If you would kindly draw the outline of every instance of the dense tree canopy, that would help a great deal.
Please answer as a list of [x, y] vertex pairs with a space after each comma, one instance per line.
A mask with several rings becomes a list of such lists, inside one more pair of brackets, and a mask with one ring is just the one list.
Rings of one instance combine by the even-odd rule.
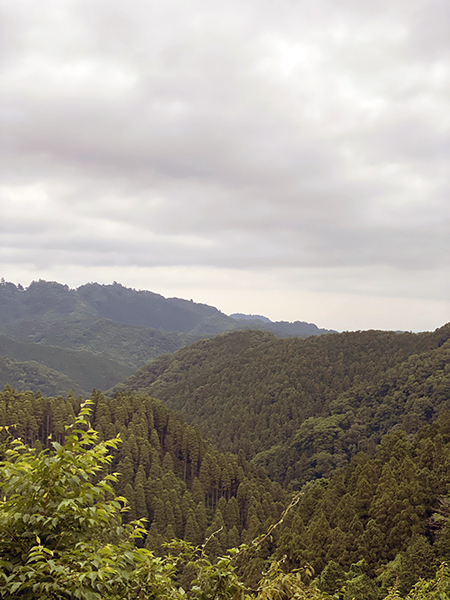
[[[135, 544], [142, 550], [151, 551], [162, 560], [168, 555], [164, 543], [176, 537], [196, 546], [205, 543], [202, 560], [215, 561], [230, 548], [250, 543], [276, 523], [289, 498], [283, 491], [243, 457], [220, 453], [202, 439], [197, 428], [185, 425], [156, 399], [125, 393], [110, 401], [99, 392], [93, 394], [91, 419], [97, 429], [98, 445], [92, 432], [65, 430], [80, 408], [82, 398], [47, 398], [6, 388], [0, 397], [0, 420], [4, 436], [6, 428], [23, 439], [9, 454], [9, 463], [3, 466], [7, 503], [2, 505], [4, 530], [8, 530], [18, 505], [29, 515], [14, 523], [21, 526], [26, 548], [17, 545], [4, 546], [9, 554], [15, 550], [25, 557], [45, 539], [47, 549], [53, 551], [50, 541], [59, 535], [58, 529], [72, 522], [65, 513], [75, 507], [81, 511], [77, 522], [81, 529], [71, 528], [68, 545], [73, 548], [74, 536], [92, 536], [102, 543], [100, 515], [122, 521], [115, 526], [125, 530], [134, 519], [143, 517], [148, 520]], [[348, 466], [337, 470], [331, 478], [318, 480], [307, 485], [297, 508], [292, 509], [279, 526], [259, 547], [233, 566], [251, 589], [255, 589], [269, 560], [274, 560], [283, 565], [282, 572], [311, 565], [316, 575], [316, 583], [323, 592], [338, 594], [341, 588], [352, 589], [356, 600], [385, 595], [396, 580], [401, 594], [406, 594], [419, 578], [431, 579], [442, 561], [450, 559], [449, 525], [450, 507], [450, 419], [442, 417], [433, 424], [421, 429], [414, 439], [401, 430], [384, 437], [374, 459], [363, 453], [356, 454]], [[33, 492], [33, 479], [27, 483], [26, 476], [34, 470], [33, 477], [50, 482], [54, 468], [66, 478], [46, 501], [49, 513], [41, 517], [38, 492]], [[55, 464], [68, 459], [74, 447], [88, 450], [81, 462], [88, 475], [98, 474], [93, 497], [86, 478], [86, 494], [80, 475]], [[111, 505], [113, 490], [127, 499], [128, 512], [119, 514], [119, 505]], [[110, 482], [108, 475], [118, 470], [121, 477]], [[104, 441], [120, 434], [121, 444]], [[40, 548], [42, 565], [51, 558]], [[179, 581], [184, 582], [189, 573], [187, 568]], [[74, 504], [62, 502], [71, 498], [77, 496]], [[33, 444], [37, 450], [26, 449]]]
[[[47, 397], [39, 392], [18, 391], [7, 385], [0, 395], [1, 523], [1, 594], [6, 598], [134, 597], [138, 590], [144, 598], [186, 597], [201, 600], [220, 598], [379, 600], [383, 598], [447, 598], [449, 581], [446, 564], [450, 559], [450, 326], [429, 334], [399, 334], [391, 332], [361, 332], [303, 340], [281, 340], [264, 331], [237, 332], [201, 342], [151, 363], [109, 397], [96, 390], [92, 392], [89, 419], [95, 431], [89, 428], [83, 398], [73, 395]], [[298, 502], [285, 514], [284, 509], [298, 492]], [[108, 560], [117, 568], [113, 587]], [[166, 403], [184, 412], [187, 424]], [[21, 439], [11, 445], [10, 436]]]
[[[21, 598], [26, 600], [59, 598], [88, 600], [105, 599], [200, 600], [250, 599], [265, 600], [326, 600], [332, 598], [370, 600], [382, 597], [399, 600], [403, 597], [397, 583], [383, 596], [370, 576], [370, 568], [364, 559], [354, 563], [346, 570], [332, 559], [315, 582], [307, 583], [314, 573], [310, 566], [288, 573], [281, 562], [273, 559], [260, 581], [250, 589], [238, 575], [234, 561], [240, 558], [246, 561], [254, 548], [259, 547], [276, 527], [272, 526], [260, 539], [224, 553], [212, 563], [204, 547], [196, 547], [186, 542], [173, 542], [163, 558], [156, 557], [153, 552], [138, 546], [147, 533], [140, 522], [122, 523], [124, 499], [115, 496], [113, 486], [118, 478], [108, 472], [114, 458], [108, 453], [117, 449], [119, 438], [103, 442], [88, 423], [89, 409], [83, 405], [72, 426], [67, 426], [63, 442], [51, 441], [49, 449], [31, 449], [21, 441], [4, 439], [2, 447], [6, 459], [0, 463], [0, 484], [2, 496], [0, 503], [0, 597], [7, 599]], [[323, 511], [316, 524], [314, 514], [317, 501], [322, 502], [333, 486], [338, 490], [340, 485], [332, 482], [326, 486], [315, 485], [305, 497], [297, 512], [286, 512], [279, 523], [289, 531], [295, 530], [290, 518], [297, 519], [310, 512], [309, 528], [316, 530], [311, 537], [316, 546], [313, 558], [320, 560], [327, 535], [331, 539], [331, 528]], [[408, 553], [396, 556], [397, 565], [381, 575], [383, 586], [399, 572], [410, 576], [419, 565], [432, 573], [432, 557], [426, 542], [417, 537], [410, 543]], [[450, 577], [447, 567], [441, 566], [436, 576], [416, 582], [407, 600], [447, 599], [450, 592]], [[357, 482], [353, 495], [360, 499], [359, 510], [368, 505], [367, 494], [357, 492], [362, 475], [371, 475], [365, 459], [356, 462], [346, 475]], [[387, 441], [378, 461], [389, 465], [399, 453], [402, 436]], [[448, 423], [441, 423], [438, 435], [444, 435], [448, 428]], [[419, 446], [431, 438], [428, 431], [417, 442]], [[330, 496], [335, 500], [340, 491], [333, 491]], [[2, 426], [2, 433], [8, 435], [9, 428]], [[186, 582], [180, 581], [181, 571]]]
[[312, 478], [330, 475], [334, 469], [346, 464], [358, 450], [373, 454], [383, 435], [396, 425], [412, 434], [450, 408], [450, 324], [433, 333], [420, 334], [368, 331], [301, 339], [278, 339], [262, 332], [237, 332], [198, 342], [171, 355], [163, 356], [143, 368], [115, 389], [147, 392], [183, 414], [190, 424], [198, 424], [203, 432], [219, 449], [238, 453], [241, 449], [247, 458], [264, 467], [272, 479], [299, 487]]
[[138, 522], [124, 526], [121, 519], [122, 499], [115, 497], [112, 486], [117, 478], [111, 474], [101, 475], [112, 459], [108, 451], [117, 447], [118, 439], [107, 442], [98, 442], [96, 433], [88, 427], [88, 409], [83, 407], [74, 425], [68, 428], [68, 434], [63, 444], [53, 441], [51, 450], [35, 451], [19, 440], [14, 441], [5, 461], [0, 464], [0, 485], [3, 499], [0, 503], [0, 598], [21, 598], [25, 600], [59, 598], [89, 600], [104, 598], [130, 599], [140, 597], [168, 599], [179, 597], [171, 581], [174, 566], [160, 561], [149, 552], [135, 546], [134, 541], [141, 538], [144, 530]]
[[[163, 554], [162, 544], [175, 537], [187, 539], [196, 545], [204, 542], [217, 528], [222, 530], [206, 549], [213, 557], [225, 550], [255, 537], [277, 520], [288, 498], [280, 486], [271, 482], [261, 470], [250, 464], [243, 457], [219, 452], [202, 438], [198, 427], [189, 427], [157, 400], [137, 394], [120, 394], [111, 401], [98, 391], [92, 395], [92, 423], [103, 441], [121, 435], [122, 444], [112, 451], [111, 470], [120, 472], [121, 476], [114, 486], [117, 493], [126, 497], [130, 508], [124, 519], [147, 518], [149, 525], [145, 546], [159, 554]], [[62, 445], [65, 435], [65, 425], [71, 422], [79, 409], [82, 400], [71, 395], [66, 398], [45, 398], [39, 394], [17, 392], [8, 387], [0, 396], [0, 426], [14, 426], [13, 430], [25, 443], [50, 448], [49, 434], [54, 441]]]

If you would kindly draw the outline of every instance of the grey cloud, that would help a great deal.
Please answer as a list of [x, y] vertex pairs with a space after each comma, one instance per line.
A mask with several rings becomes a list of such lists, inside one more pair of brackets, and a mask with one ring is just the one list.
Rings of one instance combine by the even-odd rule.
[[370, 135], [370, 143], [369, 155], [379, 160], [403, 160], [412, 161], [417, 164], [419, 162], [431, 163], [440, 159], [447, 159], [450, 155], [450, 140], [444, 131], [437, 131], [422, 119], [405, 118], [386, 125], [383, 130], [375, 131]]
[[[47, 261], [150, 265], [198, 264], [240, 268], [264, 265], [298, 267], [349, 267], [390, 265], [398, 269], [449, 268], [448, 184], [444, 175], [449, 158], [448, 97], [449, 44], [442, 25], [448, 17], [448, 3], [435, 0], [331, 3], [237, 1], [149, 2], [85, 1], [35, 4], [6, 2], [3, 75], [0, 84], [5, 105], [0, 114], [3, 121], [2, 176], [7, 187], [0, 231], [2, 247], [20, 260], [41, 254]], [[40, 209], [15, 211], [13, 188], [23, 195], [23, 188], [39, 185], [48, 199]]]

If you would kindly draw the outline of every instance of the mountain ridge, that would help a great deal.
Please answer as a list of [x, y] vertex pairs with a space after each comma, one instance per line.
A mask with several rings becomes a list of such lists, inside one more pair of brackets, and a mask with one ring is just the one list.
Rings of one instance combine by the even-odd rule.
[[[30, 358], [71, 377], [71, 372], [56, 367], [55, 360], [48, 362], [48, 352], [41, 348], [51, 346], [73, 351], [92, 353], [92, 372], [95, 364], [99, 365], [98, 378], [82, 378], [77, 385], [86, 392], [94, 387], [98, 389], [106, 389], [162, 354], [171, 353], [194, 342], [229, 331], [253, 328], [264, 330], [274, 329], [277, 335], [321, 335], [329, 332], [311, 324], [283, 324], [236, 320], [226, 315], [215, 307], [179, 298], [166, 298], [153, 292], [128, 288], [116, 282], [106, 285], [95, 283], [88, 283], [73, 289], [63, 284], [41, 280], [32, 282], [27, 288], [0, 280], [0, 333], [19, 343], [38, 344], [32, 351], [17, 353], [12, 342], [0, 349], [0, 354], [10, 359], [25, 361]], [[114, 382], [103, 377], [104, 372], [108, 370], [105, 361], [111, 361], [117, 365], [117, 376]], [[82, 355], [73, 356], [74, 364], [86, 362]], [[21, 376], [19, 386], [22, 390], [26, 383]], [[33, 377], [28, 385], [35, 390]], [[16, 385], [16, 378], [11, 382]]]
[[[373, 331], [345, 333], [306, 338], [278, 338], [270, 332], [254, 331], [229, 332], [208, 340], [202, 340], [173, 354], [160, 357], [114, 388], [109, 393], [126, 390], [150, 394], [181, 413], [190, 424], [198, 424], [205, 435], [222, 450], [236, 452], [243, 451], [247, 459], [253, 459], [267, 470], [272, 478], [285, 484], [301, 485], [309, 478], [327, 476], [336, 468], [346, 463], [356, 451], [373, 452], [382, 436], [398, 424], [412, 433], [447, 409], [450, 384], [450, 323], [432, 333], [417, 334]], [[411, 413], [406, 421], [402, 416], [406, 406]]]
[[[4, 327], [14, 322], [46, 315], [55, 318], [65, 318], [76, 313], [80, 318], [87, 315], [137, 327], [144, 327], [180, 333], [193, 333], [197, 335], [218, 333], [249, 327], [242, 322], [248, 320], [258, 329], [263, 322], [265, 328], [282, 328], [284, 335], [318, 335], [335, 332], [333, 330], [321, 329], [314, 324], [298, 321], [291, 323], [283, 321], [273, 322], [266, 317], [255, 318], [251, 315], [247, 317], [235, 319], [212, 306], [179, 298], [167, 298], [151, 291], [128, 288], [116, 282], [109, 284], [88, 283], [73, 289], [64, 284], [40, 280], [32, 282], [27, 288], [4, 281], [0, 284], [0, 327]], [[206, 331], [202, 329], [204, 322]]]

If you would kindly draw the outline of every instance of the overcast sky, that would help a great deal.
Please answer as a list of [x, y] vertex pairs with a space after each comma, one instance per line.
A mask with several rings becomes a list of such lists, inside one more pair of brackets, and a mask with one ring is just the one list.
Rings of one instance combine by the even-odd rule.
[[0, 89], [1, 97], [0, 275], [23, 286], [38, 278], [60, 281], [74, 287], [90, 281], [118, 283], [215, 305], [225, 312], [261, 313], [275, 320], [300, 320], [335, 329], [383, 329], [432, 330], [450, 320], [450, 35], [450, 4], [449, 0], [82, 0], [2, 0]]

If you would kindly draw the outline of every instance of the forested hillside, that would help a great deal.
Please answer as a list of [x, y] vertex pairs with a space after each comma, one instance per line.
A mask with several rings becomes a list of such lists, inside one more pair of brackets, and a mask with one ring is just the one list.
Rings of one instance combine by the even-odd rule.
[[176, 332], [166, 332], [151, 328], [131, 326], [87, 315], [72, 314], [64, 318], [55, 318], [48, 316], [16, 321], [3, 327], [5, 334], [19, 342], [34, 343], [90, 352], [120, 363], [134, 371], [144, 364], [153, 360], [162, 354], [171, 353], [198, 340], [198, 336]]
[[117, 283], [110, 285], [102, 285], [95, 283], [90, 283], [71, 290], [67, 285], [40, 280], [32, 283], [26, 289], [4, 281], [0, 286], [0, 298], [1, 308], [0, 321], [2, 325], [23, 319], [28, 319], [45, 315], [50, 313], [63, 319], [73, 313], [85, 314], [135, 326], [140, 326], [172, 331], [188, 332], [200, 324], [203, 319], [213, 316], [228, 318], [213, 307], [178, 299], [167, 299], [160, 295], [149, 291], [138, 291], [127, 288]]
[[[119, 394], [111, 402], [100, 392], [95, 392], [92, 397], [93, 403], [92, 424], [99, 432], [102, 439], [110, 439], [120, 434], [122, 440], [111, 464], [111, 470], [121, 473], [115, 492], [126, 496], [131, 506], [126, 520], [144, 517], [149, 519], [150, 525], [145, 545], [159, 554], [162, 550], [161, 544], [176, 537], [185, 539], [194, 544], [202, 544], [213, 532], [220, 531], [209, 544], [209, 554], [216, 556], [227, 548], [251, 541], [278, 519], [288, 499], [279, 485], [270, 482], [262, 470], [248, 463], [244, 457], [219, 452], [210, 444], [204, 441], [198, 428], [186, 425], [174, 413], [152, 398], [135, 394]], [[73, 420], [80, 407], [81, 398], [48, 398], [28, 392], [15, 392], [8, 386], [0, 396], [0, 427], [14, 425], [14, 434], [30, 445], [39, 440], [38, 447], [50, 446], [49, 434], [57, 442], [62, 443], [65, 435], [64, 426]]]
[[[440, 564], [450, 559], [450, 324], [428, 334], [367, 331], [303, 338], [279, 338], [269, 331], [239, 330], [204, 339], [154, 359], [107, 394], [93, 390], [91, 422], [103, 441], [120, 435], [122, 442], [112, 449], [112, 460], [107, 472], [120, 472], [114, 491], [128, 499], [129, 511], [123, 515], [127, 523], [143, 516], [148, 521], [138, 545], [167, 558], [166, 542], [177, 537], [197, 546], [206, 543], [205, 556], [217, 566], [226, 549], [251, 544], [234, 566], [250, 598], [272, 599], [262, 591], [261, 576], [267, 585], [287, 586], [281, 600], [291, 599], [294, 587], [304, 600], [371, 600], [405, 597], [420, 578], [433, 578]], [[63, 350], [47, 343], [56, 338], [69, 344], [84, 339], [95, 345], [104, 333], [112, 354], [127, 346], [132, 360], [141, 360], [151, 330], [114, 323], [92, 315], [85, 322], [73, 312], [53, 320], [48, 312], [41, 317], [11, 322], [21, 336], [36, 336], [34, 343], [23, 343], [0, 335], [0, 345], [15, 358], [0, 358], [0, 384], [12, 383], [23, 390], [29, 381], [44, 393], [15, 390], [8, 384], [0, 397], [0, 453], [4, 453], [10, 434], [39, 449], [58, 449], [67, 436], [65, 426], [74, 420], [82, 402], [80, 382], [102, 371], [106, 379], [121, 372], [116, 362], [86, 351]], [[417, 589], [441, 592], [450, 589], [449, 574], [444, 568], [431, 584], [419, 583]], [[176, 570], [173, 582], [189, 590], [193, 564]], [[153, 335], [161, 351], [168, 339], [161, 330]], [[59, 311], [73, 308], [63, 292]], [[295, 496], [298, 502], [282, 517], [283, 511]], [[256, 546], [251, 541], [270, 530]], [[93, 325], [91, 338], [86, 326], [87, 321]], [[69, 384], [75, 393], [63, 394]], [[426, 596], [412, 593], [409, 600]], [[170, 338], [175, 346], [182, 338]]]
[[[320, 587], [331, 594], [338, 592], [344, 585], [358, 593], [355, 597], [369, 600], [383, 597], [396, 582], [400, 592], [405, 595], [418, 579], [432, 577], [439, 564], [450, 560], [450, 412], [446, 413], [431, 425], [425, 425], [414, 437], [399, 429], [384, 437], [373, 459], [361, 452], [354, 456], [348, 466], [335, 472], [330, 479], [320, 479], [309, 487], [297, 510], [288, 516], [277, 538], [277, 557], [287, 556], [291, 567], [309, 562], [320, 575]], [[359, 578], [351, 584], [352, 578]]]
[[[441, 563], [450, 560], [450, 421], [448, 413], [421, 429], [413, 436], [400, 429], [384, 436], [373, 458], [362, 452], [355, 455], [347, 466], [336, 470], [330, 478], [321, 478], [304, 486], [298, 504], [289, 511], [282, 522], [264, 542], [244, 552], [245, 559], [235, 565], [251, 593], [270, 561], [275, 572], [265, 582], [284, 591], [280, 598], [287, 600], [294, 581], [299, 599], [377, 600], [386, 597], [392, 585], [396, 590], [388, 598], [403, 598], [420, 578], [433, 578]], [[174, 413], [152, 398], [135, 394], [119, 394], [110, 401], [99, 392], [94, 392], [92, 421], [103, 439], [120, 434], [123, 441], [113, 453], [113, 460], [107, 470], [122, 472], [115, 491], [124, 494], [131, 503], [127, 521], [143, 515], [149, 519], [144, 539], [136, 542], [163, 556], [167, 552], [161, 544], [177, 536], [197, 545], [208, 539], [205, 550], [213, 561], [227, 549], [252, 540], [276, 522], [289, 500], [285, 492], [241, 456], [221, 453], [202, 439], [198, 428], [184, 425]], [[4, 452], [7, 433], [15, 432], [27, 444], [35, 444], [38, 449], [64, 443], [65, 425], [73, 420], [80, 407], [81, 398], [47, 398], [27, 392], [18, 393], [7, 387], [0, 397], [0, 452]], [[442, 570], [433, 583], [420, 583], [409, 599], [447, 598], [449, 572]], [[313, 583], [311, 587], [301, 584], [302, 579], [290, 579], [283, 574], [297, 570]], [[190, 567], [177, 574], [177, 583], [189, 587]], [[230, 573], [221, 572], [228, 563], [222, 561], [216, 576], [229, 582]]]
[[297, 321], [293, 322], [279, 321], [274, 322], [266, 317], [258, 315], [245, 315], [240, 313], [229, 315], [239, 323], [239, 328], [246, 329], [256, 329], [266, 331], [270, 331], [281, 337], [292, 337], [296, 336], [303, 337], [307, 337], [317, 335], [321, 335], [325, 333], [337, 333], [332, 330], [319, 329], [315, 324]]
[[[25, 343], [35, 343], [91, 352], [135, 370], [147, 362], [166, 352], [172, 352], [199, 339], [201, 335], [184, 333], [185, 329], [199, 326], [203, 319], [210, 320], [218, 311], [213, 307], [182, 301], [174, 303], [156, 294], [131, 290], [117, 284], [106, 286], [90, 284], [74, 290], [55, 282], [33, 282], [27, 289], [5, 282], [0, 285], [0, 331], [12, 339]], [[163, 327], [172, 323], [172, 329], [168, 331]], [[96, 387], [106, 387], [99, 380]]]
[[43, 394], [55, 396], [67, 394], [67, 390], [72, 389], [74, 393], [78, 394], [83, 391], [78, 384], [66, 376], [36, 361], [25, 361], [15, 360], [0, 356], [0, 386], [2, 389], [7, 385], [11, 385], [20, 390], [40, 390]]
[[299, 486], [312, 478], [330, 475], [334, 469], [345, 464], [359, 449], [373, 453], [382, 436], [398, 424], [411, 434], [447, 410], [450, 390], [450, 324], [432, 333], [416, 334], [372, 331], [348, 333], [302, 339], [280, 339], [263, 332], [236, 332], [201, 341], [172, 355], [161, 356], [114, 389], [144, 391], [162, 400], [170, 407], [181, 412], [190, 424], [197, 423], [204, 434], [223, 450], [235, 452], [242, 450], [247, 458], [265, 467], [271, 477], [286, 485]]
[[[57, 391], [66, 394], [71, 388], [90, 393], [93, 388], [107, 389], [122, 380], [142, 366], [163, 354], [170, 353], [204, 338], [208, 338], [225, 331], [253, 328], [272, 329], [279, 335], [320, 335], [328, 332], [309, 323], [275, 323], [259, 321], [236, 320], [218, 311], [215, 307], [175, 298], [167, 299], [155, 293], [130, 289], [119, 284], [103, 285], [92, 283], [73, 289], [59, 283], [42, 281], [34, 282], [27, 288], [1, 280], [0, 285], [0, 334], [7, 336], [0, 345], [0, 355], [11, 360], [25, 362], [32, 360], [59, 373], [62, 388]], [[35, 385], [36, 377], [25, 378], [31, 368], [22, 369], [22, 378], [8, 380], [15, 387], [37, 391]], [[55, 347], [83, 353], [79, 355], [55, 351]], [[52, 384], [47, 393], [56, 393], [56, 388]], [[67, 378], [73, 380], [69, 387], [64, 387]], [[15, 342], [34, 345], [19, 347]]]
[[5, 380], [2, 387], [8, 383], [19, 390], [35, 389], [47, 394], [54, 394], [67, 393], [70, 388], [76, 393], [90, 394], [94, 387], [100, 386], [105, 390], [133, 372], [131, 368], [118, 362], [84, 350], [77, 351], [44, 344], [19, 342], [4, 335], [0, 335], [0, 356], [6, 357], [15, 362], [19, 361], [24, 365], [32, 361], [34, 365], [46, 367], [59, 376], [61, 388], [49, 390], [45, 377], [42, 383], [43, 387], [36, 388], [36, 381], [25, 376], [21, 380], [11, 371]]
[[318, 335], [330, 332], [309, 323], [297, 322], [292, 324], [285, 322], [277, 323], [258, 321], [248, 323], [240, 319], [233, 319], [212, 306], [178, 298], [166, 298], [153, 292], [130, 289], [115, 282], [111, 285], [103, 285], [96, 283], [85, 284], [76, 289], [71, 289], [66, 285], [40, 280], [25, 288], [3, 280], [0, 285], [0, 328], [19, 321], [47, 317], [47, 319], [66, 318], [72, 315], [77, 315], [79, 319], [89, 316], [135, 327], [141, 327], [171, 332], [190, 333], [199, 337], [205, 337], [227, 331], [244, 328], [258, 328], [279, 330], [280, 335]]

